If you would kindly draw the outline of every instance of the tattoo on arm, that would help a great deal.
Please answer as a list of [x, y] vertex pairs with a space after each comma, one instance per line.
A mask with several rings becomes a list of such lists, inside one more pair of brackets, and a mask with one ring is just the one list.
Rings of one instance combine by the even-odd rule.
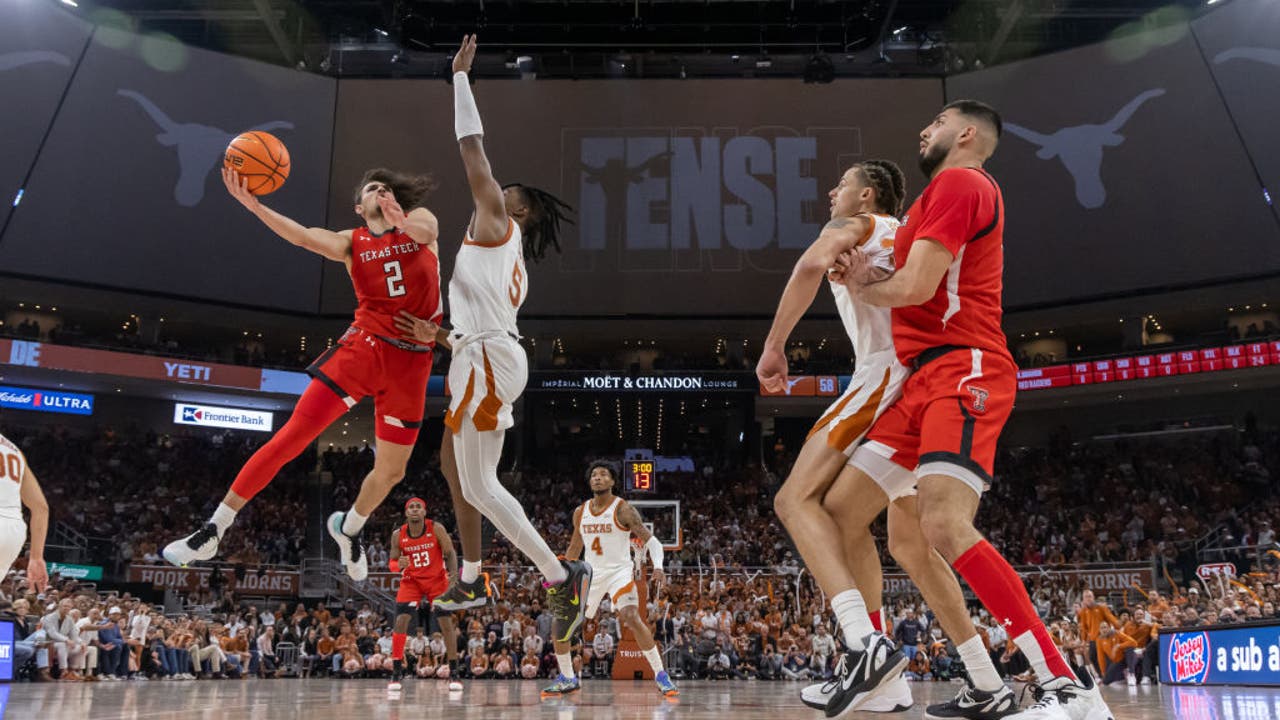
[[637, 510], [629, 503], [624, 502], [618, 511], [618, 519], [624, 527], [625, 527], [643, 543], [648, 541], [652, 534], [644, 525], [641, 517]]
[[833, 230], [845, 228], [854, 221], [850, 218], [835, 218], [826, 223], [823, 229], [826, 230]]

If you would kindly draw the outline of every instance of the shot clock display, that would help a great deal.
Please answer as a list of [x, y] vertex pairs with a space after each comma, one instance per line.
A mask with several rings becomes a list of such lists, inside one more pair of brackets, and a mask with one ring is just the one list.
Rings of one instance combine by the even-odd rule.
[[656, 489], [656, 483], [657, 475], [654, 462], [650, 460], [628, 460], [625, 464], [625, 491], [633, 493], [654, 493]]

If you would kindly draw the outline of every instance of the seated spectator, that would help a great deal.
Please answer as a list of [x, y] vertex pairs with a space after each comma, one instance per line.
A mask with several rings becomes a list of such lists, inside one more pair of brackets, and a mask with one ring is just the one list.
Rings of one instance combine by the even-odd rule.
[[933, 675], [931, 671], [931, 666], [928, 651], [922, 642], [916, 645], [916, 651], [912, 656], [904, 675], [909, 681], [923, 681], [932, 679]]
[[789, 680], [807, 680], [811, 675], [808, 664], [808, 658], [799, 649], [797, 645], [792, 644], [789, 648], [783, 662], [782, 672], [783, 676]]
[[1118, 631], [1106, 620], [1100, 624], [1099, 637], [1096, 641], [1098, 660], [1102, 668], [1102, 685], [1108, 685], [1126, 678], [1130, 685], [1136, 684], [1135, 675], [1137, 660], [1135, 652], [1137, 645], [1134, 639]]
[[610, 676], [616, 648], [612, 633], [601, 631], [597, 631], [592, 642], [592, 653], [594, 661], [598, 666], [602, 666], [601, 674], [605, 677]]
[[504, 646], [497, 655], [493, 656], [490, 660], [492, 669], [493, 677], [497, 679], [511, 679], [515, 674], [515, 669], [514, 660], [510, 654], [509, 650]]
[[484, 654], [480, 648], [474, 648], [471, 652], [469, 659], [469, 669], [471, 677], [477, 679], [484, 679], [490, 677], [490, 669], [488, 657]]
[[707, 669], [708, 677], [713, 680], [723, 680], [728, 678], [731, 670], [731, 663], [721, 644], [717, 642], [715, 645], [714, 650], [707, 659]]

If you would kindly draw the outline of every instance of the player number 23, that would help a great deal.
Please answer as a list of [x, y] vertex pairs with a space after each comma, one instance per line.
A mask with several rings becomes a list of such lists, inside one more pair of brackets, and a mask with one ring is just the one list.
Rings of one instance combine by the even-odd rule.
[[418, 552], [412, 553], [412, 565], [415, 567], [426, 567], [430, 565], [430, 555], [428, 551], [422, 551]]
[[399, 261], [391, 261], [384, 264], [384, 270], [387, 274], [386, 281], [389, 297], [397, 297], [405, 295], [406, 291], [403, 281], [403, 272]]

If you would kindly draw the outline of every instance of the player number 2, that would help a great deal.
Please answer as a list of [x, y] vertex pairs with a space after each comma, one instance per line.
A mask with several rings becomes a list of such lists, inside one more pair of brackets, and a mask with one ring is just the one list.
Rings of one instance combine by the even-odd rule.
[[593, 541], [591, 545], [591, 549], [598, 555], [603, 555], [603, 549], [599, 538], [598, 536], [593, 539]]
[[399, 261], [391, 261], [384, 264], [384, 270], [387, 274], [386, 280], [389, 297], [396, 297], [406, 295], [406, 290], [403, 283], [403, 275], [400, 263]]

